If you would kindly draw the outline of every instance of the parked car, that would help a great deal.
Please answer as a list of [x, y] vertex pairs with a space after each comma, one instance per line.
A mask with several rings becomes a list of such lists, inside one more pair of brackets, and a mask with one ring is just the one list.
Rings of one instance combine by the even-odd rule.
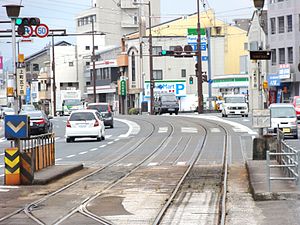
[[53, 125], [51, 121], [49, 120], [53, 117], [49, 116], [49, 118], [43, 111], [39, 110], [34, 110], [36, 111], [21, 111], [20, 115], [28, 115], [30, 120], [30, 125], [29, 134], [32, 135], [37, 135], [41, 134], [50, 133], [53, 131]]
[[26, 111], [24, 112], [32, 111], [36, 111], [36, 107], [35, 109], [34, 105], [29, 104], [25, 104], [21, 106], [21, 111]]
[[170, 113], [171, 116], [173, 112], [174, 113], [177, 115], [178, 115], [179, 108], [179, 104], [177, 99], [174, 93], [162, 93], [154, 99], [154, 113], [157, 114]]
[[83, 138], [88, 137], [93, 138], [97, 138], [97, 142], [105, 139], [105, 128], [104, 123], [101, 116], [99, 112], [95, 110], [78, 110], [72, 112], [67, 121], [66, 128], [65, 136], [66, 138], [66, 142], [71, 142], [75, 141], [75, 138]]
[[6, 107], [2, 107], [4, 108], [1, 108], [1, 118], [3, 118], [7, 115], [15, 115], [15, 112], [13, 108]]
[[110, 106], [109, 103], [90, 103], [87, 105], [87, 109], [93, 109], [98, 111], [101, 115], [103, 119], [105, 127], [106, 126], [110, 126], [110, 128], [112, 128], [114, 127], [113, 114]]
[[228, 117], [228, 115], [240, 115], [243, 117], [248, 117], [248, 105], [246, 101], [246, 97], [244, 95], [240, 94], [235, 94], [237, 95], [225, 95], [224, 98], [224, 102], [222, 108], [222, 117]]
[[297, 118], [295, 109], [292, 104], [284, 103], [274, 103], [269, 106], [269, 108], [271, 112], [271, 127], [267, 129], [269, 133], [276, 133], [278, 129], [282, 130], [285, 136], [292, 136], [297, 139], [298, 139]]
[[300, 96], [294, 96], [292, 102], [293, 105], [296, 111], [297, 118], [300, 119]]

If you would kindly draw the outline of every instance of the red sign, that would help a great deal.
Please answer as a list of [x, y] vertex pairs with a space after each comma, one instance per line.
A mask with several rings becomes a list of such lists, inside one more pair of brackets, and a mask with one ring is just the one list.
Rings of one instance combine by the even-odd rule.
[[27, 38], [31, 37], [33, 33], [33, 28], [30, 26], [26, 26], [24, 27], [25, 31], [25, 32], [22, 36], [22, 37]]
[[48, 36], [49, 30], [48, 26], [44, 24], [39, 24], [41, 25], [36, 26], [35, 31], [35, 33], [38, 37], [43, 38]]
[[0, 56], [0, 70], [4, 69], [3, 68], [3, 56]]

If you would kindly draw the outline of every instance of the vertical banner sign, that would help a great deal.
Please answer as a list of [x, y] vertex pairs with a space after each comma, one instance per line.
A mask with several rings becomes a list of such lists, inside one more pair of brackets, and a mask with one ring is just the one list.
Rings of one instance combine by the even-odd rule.
[[31, 100], [31, 96], [30, 92], [31, 94], [30, 87], [27, 87], [26, 90], [26, 96], [25, 101], [26, 99], [26, 104], [30, 104]]
[[0, 72], [3, 68], [3, 56], [0, 56]]
[[17, 68], [17, 91], [19, 96], [25, 96], [26, 94], [26, 73], [25, 68]]
[[122, 96], [126, 96], [126, 80], [121, 80], [120, 83], [120, 95]]

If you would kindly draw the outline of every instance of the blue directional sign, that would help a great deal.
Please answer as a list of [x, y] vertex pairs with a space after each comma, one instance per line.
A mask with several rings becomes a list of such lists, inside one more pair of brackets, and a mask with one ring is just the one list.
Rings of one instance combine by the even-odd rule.
[[28, 137], [28, 116], [26, 115], [6, 115], [4, 120], [5, 122], [5, 137], [9, 139], [26, 138]]

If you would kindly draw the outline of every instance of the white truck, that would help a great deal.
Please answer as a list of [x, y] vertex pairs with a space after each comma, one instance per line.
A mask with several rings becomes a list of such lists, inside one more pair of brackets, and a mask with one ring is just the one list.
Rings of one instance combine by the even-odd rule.
[[247, 104], [245, 95], [239, 94], [235, 94], [237, 95], [225, 95], [224, 97], [224, 101], [222, 109], [222, 117], [226, 117], [229, 115], [240, 115], [243, 117], [248, 117], [248, 104]]
[[56, 114], [59, 115], [70, 115], [71, 112], [75, 110], [79, 110], [84, 108], [84, 105], [81, 99], [81, 91], [79, 90], [61, 90], [56, 92]]

